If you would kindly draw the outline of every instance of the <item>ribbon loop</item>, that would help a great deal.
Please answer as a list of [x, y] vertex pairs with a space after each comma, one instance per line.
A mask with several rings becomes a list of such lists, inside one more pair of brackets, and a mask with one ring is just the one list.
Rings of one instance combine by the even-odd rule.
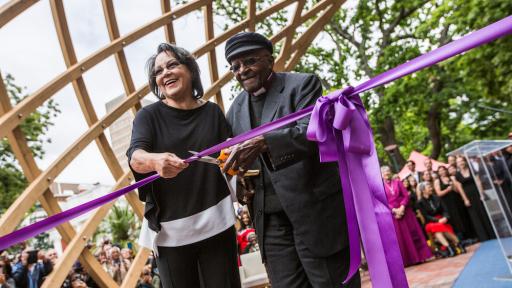
[[[372, 279], [382, 287], [408, 287], [400, 253], [394, 233], [394, 226], [381, 182], [375, 148], [373, 144], [371, 128], [363, 103], [357, 94], [353, 94], [354, 88], [350, 86], [318, 99], [312, 113], [307, 132], [308, 139], [317, 142], [319, 148], [320, 160], [324, 162], [338, 162], [340, 177], [342, 181], [343, 193], [349, 236], [350, 258], [349, 271], [345, 283], [357, 272], [360, 264], [360, 230], [362, 237], [362, 242], [366, 251]], [[369, 240], [370, 234], [373, 239]]]

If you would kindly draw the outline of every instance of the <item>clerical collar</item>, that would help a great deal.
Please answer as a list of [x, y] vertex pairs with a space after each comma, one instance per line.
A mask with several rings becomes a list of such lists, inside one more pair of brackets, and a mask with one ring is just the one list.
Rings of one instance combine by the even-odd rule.
[[264, 82], [262, 87], [258, 90], [253, 93], [250, 94], [253, 96], [259, 96], [263, 94], [269, 90], [272, 84], [272, 82], [274, 78], [274, 72], [272, 71], [269, 76]]

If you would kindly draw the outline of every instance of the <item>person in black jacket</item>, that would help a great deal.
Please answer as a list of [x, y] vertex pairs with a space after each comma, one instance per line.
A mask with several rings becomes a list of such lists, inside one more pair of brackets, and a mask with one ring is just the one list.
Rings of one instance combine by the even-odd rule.
[[[256, 181], [254, 198], [248, 206], [254, 222], [261, 253], [273, 287], [340, 287], [348, 272], [349, 260], [346, 219], [337, 163], [320, 163], [317, 144], [307, 140], [306, 135], [309, 118], [303, 118], [292, 124], [247, 141], [232, 148], [230, 156], [224, 166], [225, 171], [232, 168], [241, 172], [250, 169], [257, 169], [261, 171]], [[319, 78], [313, 74], [291, 73], [279, 73], [273, 71], [274, 60], [272, 43], [262, 35], [252, 32], [243, 32], [233, 36], [226, 43], [225, 54], [227, 61], [232, 65], [230, 69], [244, 90], [236, 97], [227, 114], [227, 119], [235, 136], [294, 112], [315, 104], [316, 100], [322, 95], [322, 87]], [[346, 287], [360, 287], [360, 279], [357, 273]]]
[[419, 189], [422, 195], [422, 199], [418, 203], [419, 208], [426, 221], [425, 228], [426, 232], [434, 235], [435, 238], [442, 246], [441, 250], [448, 250], [448, 256], [456, 256], [455, 247], [458, 247], [462, 252], [466, 252], [455, 234], [453, 228], [449, 223], [449, 212], [444, 204], [439, 197], [433, 194], [434, 189], [429, 182], [423, 182], [419, 185]]

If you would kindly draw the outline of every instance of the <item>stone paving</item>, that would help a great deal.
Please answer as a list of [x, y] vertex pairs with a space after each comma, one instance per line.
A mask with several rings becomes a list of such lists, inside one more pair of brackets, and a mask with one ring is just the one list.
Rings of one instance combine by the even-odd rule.
[[[476, 244], [471, 246], [467, 247], [467, 253], [450, 258], [439, 259], [431, 260], [422, 264], [409, 267], [406, 268], [406, 273], [410, 288], [444, 288], [451, 287], [479, 245]], [[369, 273], [366, 271], [361, 274], [362, 280], [362, 288], [368, 288], [372, 287], [369, 277]]]

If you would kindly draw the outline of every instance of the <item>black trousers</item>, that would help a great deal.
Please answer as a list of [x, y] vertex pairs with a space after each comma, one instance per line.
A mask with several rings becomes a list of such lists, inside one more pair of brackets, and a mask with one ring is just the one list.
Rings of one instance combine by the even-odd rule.
[[319, 288], [361, 287], [361, 282], [359, 274], [355, 275], [347, 285], [343, 286], [342, 283], [348, 273], [349, 265], [349, 251], [348, 247], [332, 255], [325, 257], [318, 257], [312, 254], [303, 242], [299, 241], [295, 241], [294, 236], [293, 228], [288, 218], [284, 212], [265, 214], [265, 222], [264, 245], [266, 260], [266, 267], [273, 288], [308, 288], [312, 287]]
[[234, 225], [223, 232], [212, 237], [192, 244], [176, 247], [158, 247], [157, 264], [159, 271], [163, 288], [190, 288], [194, 287], [215, 288], [241, 288], [237, 257], [236, 231]]

